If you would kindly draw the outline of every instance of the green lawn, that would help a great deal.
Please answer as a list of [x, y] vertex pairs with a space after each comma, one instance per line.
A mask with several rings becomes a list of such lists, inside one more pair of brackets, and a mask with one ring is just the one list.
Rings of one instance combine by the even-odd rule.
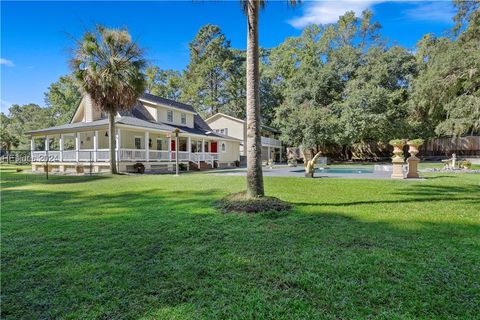
[[343, 179], [265, 178], [267, 193], [294, 204], [294, 209], [286, 214], [266, 214], [260, 215], [222, 214], [213, 207], [214, 202], [229, 193], [243, 190], [243, 177], [188, 174], [179, 177], [160, 175], [141, 176], [53, 177], [47, 182], [42, 175], [19, 173], [2, 166], [2, 183], [2, 276], [1, 319], [233, 319], [361, 319], [366, 317], [384, 319], [474, 319], [480, 315], [480, 175], [429, 174], [424, 181], [410, 181]]

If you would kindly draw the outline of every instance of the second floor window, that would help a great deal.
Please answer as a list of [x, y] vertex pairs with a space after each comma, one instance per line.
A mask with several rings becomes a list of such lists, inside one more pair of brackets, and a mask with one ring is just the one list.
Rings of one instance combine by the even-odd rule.
[[186, 125], [186, 115], [187, 114], [183, 113], [181, 115], [181, 123], [185, 125]]
[[221, 134], [228, 135], [228, 128], [224, 128], [220, 129], [215, 129], [214, 131]]
[[169, 122], [173, 122], [173, 112], [172, 110], [168, 110], [167, 113], [167, 121]]

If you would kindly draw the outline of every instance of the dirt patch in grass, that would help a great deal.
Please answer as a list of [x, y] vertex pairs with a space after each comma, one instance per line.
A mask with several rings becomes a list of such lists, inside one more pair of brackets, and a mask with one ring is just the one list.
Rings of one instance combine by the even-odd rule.
[[256, 213], [279, 212], [289, 211], [292, 207], [292, 205], [277, 198], [273, 197], [247, 198], [246, 196], [246, 192], [241, 192], [239, 193], [231, 194], [217, 202], [217, 207], [226, 213], [230, 212], [247, 213]]

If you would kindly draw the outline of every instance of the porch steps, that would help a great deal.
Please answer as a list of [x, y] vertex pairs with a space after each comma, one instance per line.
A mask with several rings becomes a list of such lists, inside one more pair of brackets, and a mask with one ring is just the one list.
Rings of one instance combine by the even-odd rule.
[[197, 163], [198, 162], [193, 162], [191, 161], [189, 162], [190, 170], [200, 170], [200, 171], [204, 170], [208, 170], [212, 169], [212, 168], [211, 164], [204, 161], [200, 161], [200, 168]]

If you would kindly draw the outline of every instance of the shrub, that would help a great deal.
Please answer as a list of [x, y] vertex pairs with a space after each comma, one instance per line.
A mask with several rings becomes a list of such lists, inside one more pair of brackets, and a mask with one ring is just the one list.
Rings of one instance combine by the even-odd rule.
[[179, 163], [179, 170], [182, 171], [186, 171], [187, 169], [187, 165], [184, 163]]
[[414, 140], [410, 140], [409, 139], [408, 144], [418, 146], [420, 146], [424, 144], [424, 140], [422, 139], [412, 139]]
[[296, 167], [297, 165], [297, 160], [293, 158], [289, 159], [288, 159], [287, 163], [289, 166]]
[[470, 161], [466, 160], [462, 161], [459, 161], [458, 165], [460, 168], [469, 169], [471, 168], [472, 164]]
[[138, 162], [133, 165], [133, 167], [136, 173], [138, 173], [143, 174], [145, 170], [145, 166], [141, 163]]
[[16, 168], [16, 172], [23, 172], [23, 169], [21, 168]]
[[235, 160], [234, 163], [236, 167], [239, 167], [240, 165], [240, 161], [239, 160]]
[[389, 144], [393, 146], [404, 145], [405, 143], [405, 139], [394, 139], [389, 141]]

